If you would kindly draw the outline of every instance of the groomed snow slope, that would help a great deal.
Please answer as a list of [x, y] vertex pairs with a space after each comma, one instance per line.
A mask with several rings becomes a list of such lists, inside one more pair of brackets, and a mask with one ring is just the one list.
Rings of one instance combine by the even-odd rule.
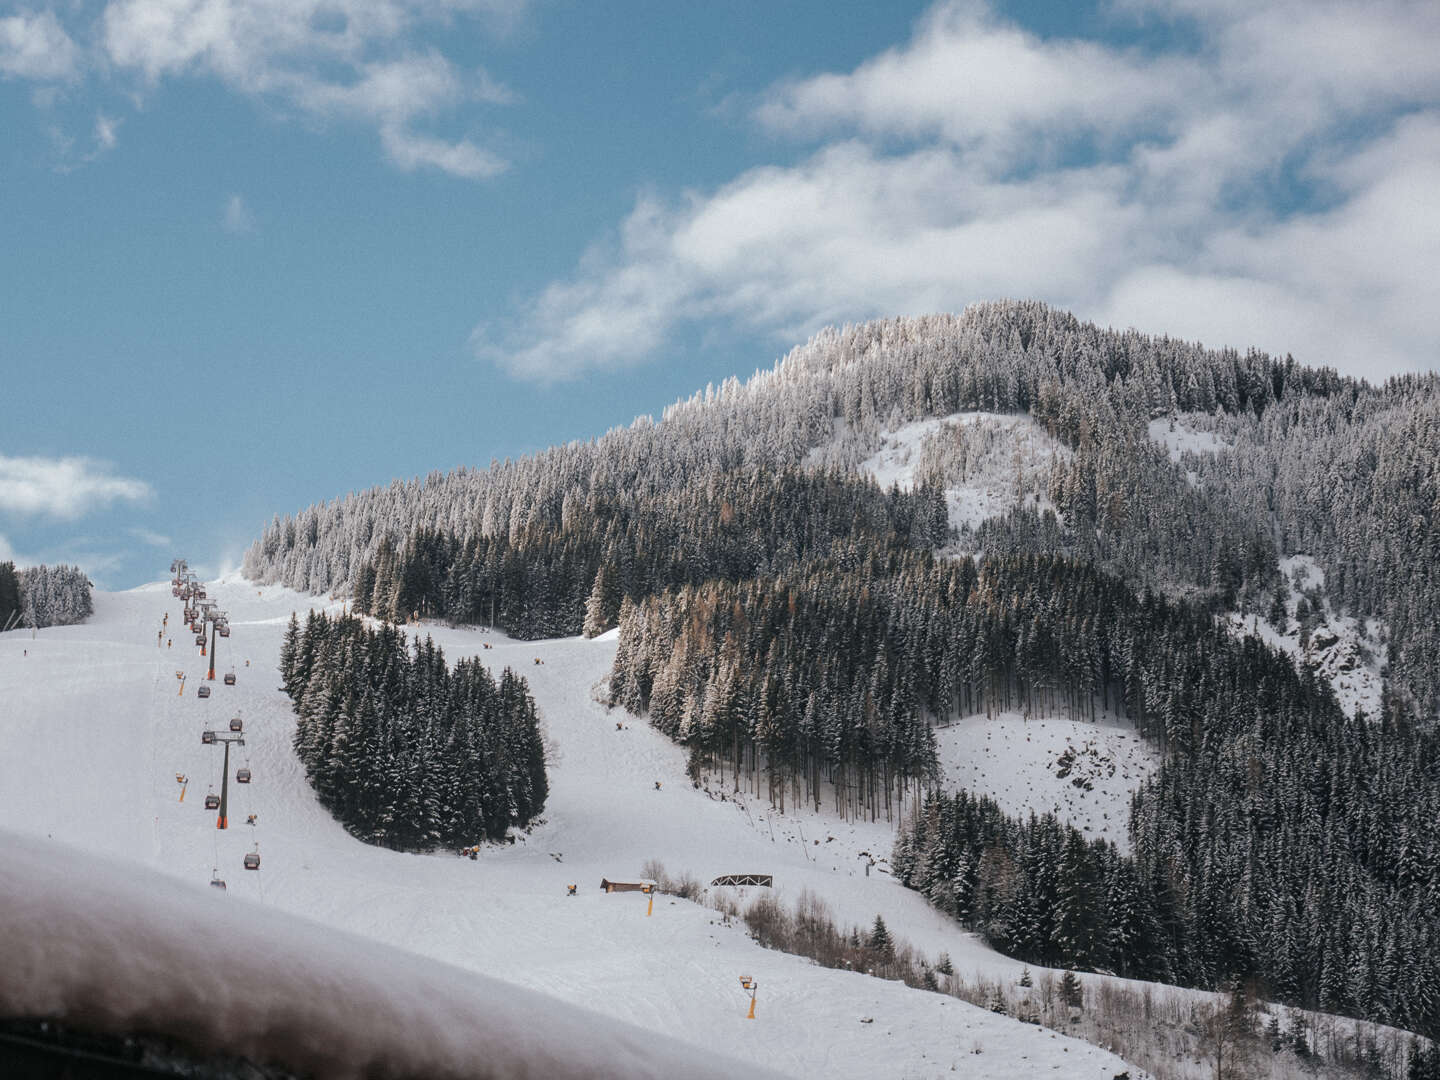
[[[512, 846], [485, 849], [479, 860], [397, 854], [354, 842], [315, 802], [289, 746], [294, 720], [276, 674], [279, 648], [288, 615], [320, 601], [230, 577], [209, 590], [231, 617], [232, 637], [220, 641], [220, 673], [235, 665], [237, 686], [214, 685], [208, 701], [194, 696], [206, 666], [178, 626], [180, 605], [163, 585], [96, 597], [96, 615], [86, 625], [0, 636], [0, 745], [9, 768], [0, 789], [0, 821], [15, 829], [137, 864], [165, 874], [184, 901], [237, 909], [261, 904], [522, 987], [691, 1044], [698, 1060], [727, 1054], [795, 1076], [855, 1076], [1111, 1077], [1128, 1067], [1111, 1053], [947, 998], [763, 949], [708, 908], [660, 896], [650, 918], [639, 894], [600, 894], [600, 877], [636, 877], [646, 859], [661, 859], [672, 874], [771, 873], [787, 903], [808, 887], [831, 904], [842, 922], [867, 925], [881, 912], [893, 931], [933, 957], [948, 950], [960, 975], [1015, 981], [1022, 966], [991, 952], [879, 870], [866, 877], [864, 852], [889, 853], [894, 829], [884, 824], [844, 824], [827, 814], [773, 815], [766, 806], [695, 790], [685, 778], [683, 752], [641, 723], [597, 705], [592, 694], [613, 658], [614, 640], [521, 642], [468, 630], [427, 627], [452, 661], [475, 654], [495, 669], [510, 664], [529, 679], [547, 729], [552, 794], [542, 823]], [[201, 804], [208, 785], [218, 786], [221, 751], [199, 741], [204, 727], [222, 728], [236, 714], [244, 719], [246, 746], [231, 761], [254, 769], [252, 785], [231, 785], [230, 829], [220, 833]], [[759, 980], [758, 1020], [746, 1021], [742, 972]], [[241, 869], [242, 856], [257, 843], [264, 860], [258, 873]], [[173, 649], [156, 648], [156, 631], [168, 611]], [[213, 867], [230, 883], [224, 897], [207, 887]], [[183, 804], [175, 774], [192, 779]], [[174, 672], [187, 673], [183, 695]]]
[[728, 1076], [753, 1066], [711, 1056], [700, 1058], [684, 1044], [529, 991], [217, 893], [181, 887], [154, 872], [44, 840], [0, 831], [6, 870], [0, 877], [0, 939], [6, 943], [0, 974], [0, 1016], [60, 1017], [78, 1030], [119, 1034], [160, 1031], [180, 1034], [197, 1052], [239, 1056], [318, 1078], [366, 1076], [525, 1078]]

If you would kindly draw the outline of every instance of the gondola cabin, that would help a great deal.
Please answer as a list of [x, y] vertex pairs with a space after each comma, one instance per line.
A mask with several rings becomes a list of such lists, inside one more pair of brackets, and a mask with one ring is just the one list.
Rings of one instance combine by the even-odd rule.
[[225, 881], [217, 876], [213, 876], [209, 884], [213, 887], [223, 891], [227, 890], [227, 886]]
[[201, 686], [197, 691], [197, 696], [202, 699], [205, 699], [209, 697], [211, 691], [209, 686]]
[[230, 732], [239, 732], [243, 731], [243, 722], [241, 718], [235, 717], [230, 720], [229, 725]]
[[225, 674], [223, 681], [225, 686], [232, 686], [236, 685], [236, 676], [234, 672], [230, 672]]
[[218, 630], [219, 636], [227, 638], [230, 636], [230, 629], [227, 624], [219, 624]]
[[218, 810], [220, 805], [220, 799], [218, 795], [212, 794], [208, 794], [205, 798], [204, 807], [207, 810]]
[[203, 732], [202, 733], [202, 744], [212, 744], [216, 743], [216, 732], [208, 730]]
[[196, 590], [195, 594], [197, 599], [206, 599], [207, 597], [206, 591], [202, 588]]
[[206, 642], [205, 634], [201, 633], [197, 633], [195, 640], [195, 644], [198, 646], [204, 646]]
[[249, 870], [258, 870], [260, 867], [260, 856], [257, 852], [247, 853], [244, 857], [244, 869]]
[[180, 597], [180, 590], [178, 586], [172, 586], [172, 597]]
[[249, 784], [251, 781], [251, 770], [247, 767], [242, 767], [237, 770], [236, 779], [236, 783]]

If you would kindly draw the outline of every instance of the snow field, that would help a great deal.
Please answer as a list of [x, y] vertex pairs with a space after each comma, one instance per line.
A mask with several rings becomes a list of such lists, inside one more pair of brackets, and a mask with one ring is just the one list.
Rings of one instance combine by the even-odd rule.
[[[1386, 630], [1381, 619], [1358, 620], [1338, 613], [1325, 593], [1325, 574], [1311, 556], [1300, 554], [1280, 559], [1280, 572], [1293, 586], [1286, 603], [1287, 618], [1283, 628], [1258, 615], [1231, 614], [1226, 621], [1235, 634], [1258, 634], [1268, 645], [1286, 652], [1328, 680], [1342, 706], [1349, 715], [1362, 707], [1368, 716], [1379, 717], [1383, 684], [1381, 672], [1387, 661]], [[1320, 590], [1323, 613], [1320, 623], [1311, 632], [1308, 645], [1301, 645], [1297, 611], [1302, 591]]]
[[[551, 795], [542, 822], [510, 844], [485, 848], [477, 862], [445, 854], [414, 856], [372, 848], [352, 840], [315, 801], [289, 744], [294, 719], [276, 673], [280, 643], [289, 615], [323, 601], [229, 577], [209, 587], [229, 616], [233, 636], [220, 641], [217, 675], [235, 664], [237, 686], [215, 682], [208, 701], [194, 696], [206, 663], [176, 630], [181, 606], [163, 585], [96, 597], [96, 615], [84, 625], [0, 638], [0, 744], [11, 767], [0, 787], [0, 817], [12, 828], [131, 863], [140, 893], [157, 891], [147, 867], [178, 883], [166, 901], [207, 912], [270, 908], [527, 989], [689, 1043], [698, 1062], [726, 1054], [796, 1076], [996, 1076], [1111, 1077], [1128, 1066], [1104, 1050], [946, 998], [760, 948], [710, 908], [659, 896], [650, 918], [639, 894], [600, 894], [599, 878], [634, 878], [651, 858], [705, 881], [728, 871], [772, 873], [787, 906], [807, 887], [828, 903], [842, 924], [868, 925], [879, 912], [895, 934], [933, 957], [948, 950], [961, 977], [1015, 980], [1022, 966], [992, 952], [875, 867], [867, 878], [862, 851], [888, 858], [894, 825], [843, 822], [827, 812], [774, 814], [766, 802], [694, 789], [684, 774], [684, 752], [634, 718], [604, 709], [593, 697], [613, 658], [614, 640], [522, 642], [478, 631], [426, 626], [451, 661], [473, 654], [497, 671], [508, 664], [530, 680], [551, 751]], [[244, 719], [246, 746], [232, 749], [230, 828], [221, 833], [201, 804], [207, 787], [219, 788], [220, 748], [200, 744], [204, 727], [223, 728], [234, 714]], [[757, 1021], [746, 1021], [742, 972], [760, 980]], [[167, 611], [175, 647], [156, 650], [155, 631]], [[259, 873], [241, 870], [242, 856], [258, 843], [263, 859]], [[255, 782], [236, 786], [232, 770], [248, 761]], [[223, 897], [207, 886], [213, 867], [230, 885]], [[181, 803], [176, 772], [191, 778]], [[174, 671], [187, 674], [183, 696]]]
[[0, 971], [0, 1016], [58, 1017], [84, 1031], [181, 1033], [194, 1050], [282, 1062], [288, 1068], [320, 1078], [391, 1075], [510, 1078], [727, 1076], [742, 1065], [714, 1058], [699, 1061], [688, 1046], [530, 992], [207, 890], [179, 889], [155, 872], [43, 840], [0, 831], [8, 871], [0, 880], [0, 935], [6, 943], [6, 963]]
[[1171, 461], [1179, 464], [1187, 453], [1201, 454], [1222, 452], [1230, 449], [1232, 445], [1217, 433], [1197, 429], [1183, 419], [1162, 417], [1150, 421], [1147, 429], [1151, 439], [1164, 447]]
[[[913, 422], [881, 435], [881, 447], [858, 466], [886, 490], [897, 483], [902, 490], [912, 490], [924, 461], [940, 465], [946, 472], [945, 493], [950, 524], [955, 529], [974, 528], [986, 520], [1003, 515], [1019, 505], [1028, 504], [1041, 511], [1054, 508], [1044, 493], [1052, 460], [1069, 456], [1070, 450], [1052, 438], [1029, 415], [965, 412]], [[956, 463], [963, 446], [965, 465], [961, 471]]]
[[1105, 839], [1127, 854], [1131, 848], [1128, 832], [1130, 798], [1141, 782], [1159, 766], [1159, 756], [1127, 723], [1111, 717], [1094, 724], [1056, 717], [1027, 718], [1016, 712], [1002, 712], [988, 719], [982, 714], [960, 719], [937, 731], [938, 749], [947, 786], [990, 796], [1010, 815], [1050, 812], [1085, 833], [1088, 839]]

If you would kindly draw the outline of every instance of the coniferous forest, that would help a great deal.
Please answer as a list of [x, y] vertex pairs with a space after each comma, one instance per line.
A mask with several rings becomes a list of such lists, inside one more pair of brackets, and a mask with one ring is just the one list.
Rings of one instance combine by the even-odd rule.
[[419, 850], [501, 839], [512, 826], [524, 826], [541, 812], [548, 792], [538, 717], [525, 680], [507, 668], [497, 681], [477, 660], [463, 660], [448, 669], [443, 653], [428, 639], [410, 646], [405, 635], [388, 624], [372, 631], [356, 617], [330, 617], [312, 612], [302, 629], [293, 615], [280, 656], [282, 677], [297, 714], [294, 747], [322, 804], [358, 839], [399, 850]]
[[[1407, 376], [1376, 387], [1282, 359], [1100, 329], [1036, 303], [996, 303], [953, 316], [892, 320], [825, 332], [743, 385], [735, 380], [590, 442], [356, 494], [271, 523], [245, 557], [249, 576], [314, 591], [348, 591], [359, 609], [392, 621], [417, 615], [496, 625], [522, 638], [620, 629], [608, 694], [690, 749], [692, 766], [766, 789], [777, 807], [806, 803], [849, 815], [893, 816], [902, 795], [924, 795], [897, 838], [896, 865], [906, 883], [1002, 949], [1024, 958], [1212, 988], [1240, 978], [1278, 999], [1440, 1035], [1440, 743], [1440, 532], [1440, 378]], [[1162, 754], [1161, 769], [1134, 794], [1128, 856], [1049, 817], [1018, 820], [968, 793], [937, 791], [932, 725], [959, 714], [1009, 708], [1087, 718], [1104, 711], [1126, 717]], [[1374, 715], [1346, 715], [1326, 681], [1292, 658], [1222, 626], [1221, 614], [1285, 611], [1279, 558], [1311, 555], [1345, 614], [1377, 621], [1388, 649], [1383, 703]], [[943, 488], [967, 464], [967, 447], [926, 445], [913, 487], [883, 490], [857, 466], [902, 424], [961, 412], [1024, 414], [1058, 449], [1037, 469], [1015, 463], [1015, 506], [972, 527], [951, 525]], [[387, 684], [372, 666], [344, 724], [334, 690], [310, 687], [314, 659], [289, 661], [287, 684], [301, 712], [300, 753], [317, 778], [341, 776], [344, 737], [372, 687]], [[403, 847], [441, 831], [429, 810], [394, 812], [346, 810], [362, 833], [407, 821]], [[1217, 452], [1168, 454], [1149, 425], [1177, 420], [1212, 437]], [[410, 734], [382, 751], [392, 770], [412, 761]], [[455, 723], [428, 731], [432, 746], [451, 737]]]
[[0, 562], [0, 630], [11, 622], [17, 612], [22, 611], [19, 580], [13, 561]]
[[79, 567], [65, 565], [28, 567], [17, 571], [12, 561], [0, 564], [0, 629], [9, 623], [17, 611], [21, 614], [17, 626], [41, 628], [82, 622], [93, 613], [92, 586], [87, 575]]

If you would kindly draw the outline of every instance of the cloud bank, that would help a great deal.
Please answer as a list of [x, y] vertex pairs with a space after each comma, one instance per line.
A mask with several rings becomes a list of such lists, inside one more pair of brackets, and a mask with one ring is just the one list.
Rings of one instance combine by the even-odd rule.
[[[1112, 39], [1039, 38], [978, 3], [958, 0], [934, 6], [907, 41], [852, 69], [783, 81], [760, 94], [747, 115], [750, 126], [802, 152], [797, 163], [750, 169], [717, 188], [666, 198], [646, 193], [611, 237], [595, 244], [573, 273], [529, 298], [509, 323], [479, 325], [471, 337], [476, 354], [521, 377], [549, 382], [654, 359], [687, 323], [772, 337], [780, 348], [825, 323], [963, 307], [972, 300], [1035, 296], [1099, 321], [1242, 347], [1252, 345], [1369, 376], [1435, 366], [1440, 319], [1432, 287], [1440, 269], [1440, 100], [1440, 5], [1407, 3], [1158, 3], [1124, 0], [1111, 8]], [[1164, 28], [1168, 46], [1117, 45], [1135, 25]]]
[[137, 502], [151, 498], [154, 492], [149, 485], [141, 480], [115, 475], [105, 463], [82, 457], [49, 458], [35, 457], [8, 457], [0, 454], [0, 512], [72, 520], [105, 508], [116, 502]]
[[[524, 12], [529, 0], [110, 0], [98, 9], [72, 4], [52, 4], [50, 9], [0, 18], [0, 76], [47, 84], [75, 82], [88, 74], [132, 80], [132, 92], [141, 97], [168, 79], [214, 78], [236, 92], [322, 122], [351, 122], [374, 128], [385, 156], [400, 169], [430, 168], [468, 179], [492, 177], [508, 167], [504, 158], [467, 137], [446, 137], [425, 129], [473, 104], [503, 105], [516, 97], [481, 68], [464, 69], [421, 41], [428, 32], [452, 26], [458, 18], [480, 19], [501, 32]], [[99, 117], [94, 135], [101, 150], [114, 147], [116, 121]], [[48, 99], [45, 85], [36, 90], [37, 103]]]

